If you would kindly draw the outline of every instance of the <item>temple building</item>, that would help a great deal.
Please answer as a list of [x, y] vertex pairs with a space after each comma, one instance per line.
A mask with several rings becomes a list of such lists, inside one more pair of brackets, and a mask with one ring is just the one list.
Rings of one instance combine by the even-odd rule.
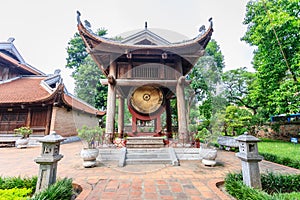
[[[164, 131], [170, 138], [172, 130], [172, 124], [170, 100], [176, 98], [178, 117], [178, 134], [181, 139], [185, 140], [188, 130], [184, 89], [189, 83], [186, 79], [186, 75], [190, 72], [200, 57], [204, 55], [205, 48], [210, 40], [213, 31], [211, 18], [210, 21], [210, 26], [207, 30], [203, 29], [198, 36], [193, 39], [177, 43], [173, 43], [149, 30], [145, 22], [145, 29], [118, 41], [98, 36], [91, 31], [90, 24], [86, 21], [85, 26], [80, 19], [80, 14], [78, 11], [78, 30], [86, 46], [88, 52], [107, 78], [101, 80], [101, 83], [108, 86], [107, 114], [106, 119], [106, 133], [112, 135], [115, 131], [115, 123], [117, 122], [119, 136], [124, 133], [124, 116], [125, 98], [127, 101], [127, 106], [132, 118], [131, 120], [132, 124], [131, 129], [127, 134], [139, 136], [146, 135], [136, 129], [138, 124], [152, 122], [154, 125], [153, 135]], [[166, 126], [162, 128], [162, 112], [166, 117], [165, 122]], [[118, 98], [118, 109], [116, 111], [116, 99]], [[118, 113], [118, 119], [115, 120], [116, 113]]]
[[66, 137], [77, 135], [77, 128], [81, 128], [83, 125], [92, 126], [97, 126], [99, 123], [99, 118], [105, 114], [103, 111], [100, 111], [88, 104], [70, 94], [65, 87], [60, 74], [60, 70], [56, 70], [53, 74], [47, 75], [39, 70], [28, 64], [25, 61], [16, 48], [13, 43], [14, 39], [10, 38], [7, 42], [0, 42], [0, 136], [14, 134], [14, 129], [23, 126], [29, 126], [33, 131], [33, 135], [47, 135], [51, 130], [55, 130], [59, 134]]

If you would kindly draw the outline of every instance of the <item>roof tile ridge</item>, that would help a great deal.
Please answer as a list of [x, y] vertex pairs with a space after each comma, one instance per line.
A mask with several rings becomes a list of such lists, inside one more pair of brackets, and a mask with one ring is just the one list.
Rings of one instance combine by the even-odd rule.
[[21, 76], [18, 76], [16, 77], [2, 81], [0, 81], [0, 85], [3, 84], [11, 82], [22, 78]]
[[72, 98], [73, 99], [74, 99], [87, 106], [92, 109], [102, 112], [105, 112], [103, 111], [102, 111], [96, 108], [90, 104], [86, 102], [72, 94], [68, 92], [64, 94]]
[[59, 86], [61, 83], [56, 86], [55, 88], [51, 88], [45, 81], [45, 79], [43, 80], [41, 80], [40, 85], [41, 86], [50, 94], [54, 93], [59, 87]]

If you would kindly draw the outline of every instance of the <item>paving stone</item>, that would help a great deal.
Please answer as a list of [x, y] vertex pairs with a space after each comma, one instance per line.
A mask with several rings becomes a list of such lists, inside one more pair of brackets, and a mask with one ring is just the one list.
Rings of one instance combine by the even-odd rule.
[[[198, 161], [193, 160], [180, 162], [181, 166], [173, 167], [169, 165], [139, 165], [121, 168], [117, 167], [117, 162], [105, 163], [100, 163], [97, 167], [91, 168], [83, 168], [81, 159], [79, 153], [82, 147], [82, 142], [76, 142], [61, 145], [61, 152], [64, 156], [62, 160], [58, 163], [57, 178], [67, 177], [72, 178], [74, 183], [78, 184], [84, 189], [75, 200], [85, 200], [122, 199], [126, 200], [143, 199], [157, 199], [200, 200], [217, 200], [230, 199], [216, 187], [216, 183], [223, 180], [228, 172], [241, 172], [241, 161], [236, 157], [234, 152], [218, 151], [217, 163], [223, 163], [214, 167], [205, 167]], [[40, 147], [31, 147], [26, 149], [6, 148], [0, 148], [0, 166], [1, 176], [18, 176], [25, 177], [36, 176], [38, 173], [38, 166], [33, 160], [40, 155]], [[296, 173], [300, 174], [300, 170], [287, 167], [267, 161], [263, 161], [259, 163], [261, 172], [277, 170], [278, 173]]]

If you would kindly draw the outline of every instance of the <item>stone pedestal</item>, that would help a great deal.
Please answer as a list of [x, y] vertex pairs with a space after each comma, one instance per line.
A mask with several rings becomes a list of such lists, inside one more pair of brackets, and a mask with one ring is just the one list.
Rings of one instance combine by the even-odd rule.
[[43, 143], [42, 144], [42, 151], [40, 156], [35, 159], [35, 163], [39, 164], [39, 170], [38, 179], [36, 187], [36, 192], [40, 191], [48, 187], [56, 182], [57, 166], [57, 162], [64, 156], [60, 154], [59, 155], [60, 145], [60, 141], [61, 143], [65, 139], [59, 135], [57, 135], [55, 131], [53, 131], [48, 135], [38, 141]]
[[259, 167], [258, 162], [262, 160], [264, 158], [258, 154], [257, 142], [261, 141], [257, 138], [248, 134], [246, 131], [244, 134], [240, 136], [236, 139], [239, 143], [239, 153], [236, 154], [238, 158], [240, 158], [242, 162], [242, 166], [243, 182], [249, 187], [261, 189], [261, 180]]

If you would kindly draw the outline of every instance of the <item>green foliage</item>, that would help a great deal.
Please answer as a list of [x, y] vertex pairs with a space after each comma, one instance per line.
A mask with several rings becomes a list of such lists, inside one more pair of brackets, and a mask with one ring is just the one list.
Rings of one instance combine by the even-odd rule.
[[10, 189], [0, 189], [0, 200], [24, 200], [28, 199], [27, 197], [31, 195], [33, 191], [32, 190], [31, 188], [14, 188]]
[[246, 68], [244, 67], [245, 68], [240, 68], [232, 70], [226, 71], [228, 72], [223, 73], [222, 77], [223, 85], [225, 88], [224, 92], [227, 100], [231, 103], [236, 104], [234, 105], [244, 106], [252, 110], [255, 115], [257, 111], [258, 106], [259, 107], [257, 99], [254, 95], [254, 91], [257, 83], [255, 73], [251, 72], [248, 72]]
[[[225, 179], [225, 187], [227, 192], [231, 195], [237, 199], [250, 200], [255, 199], [264, 200], [268, 200], [299, 199], [300, 195], [299, 190], [299, 179], [300, 175], [283, 175], [270, 173], [261, 175], [261, 178], [263, 191], [254, 189], [246, 186], [243, 182], [241, 173], [235, 174], [237, 173], [228, 173]], [[276, 188], [281, 188], [281, 191], [273, 190]], [[283, 193], [285, 192], [291, 192], [289, 193]]]
[[242, 39], [249, 44], [257, 47], [254, 53], [253, 67], [257, 70], [257, 85], [251, 98], [258, 100], [259, 106], [265, 110], [269, 116], [274, 114], [291, 113], [299, 112], [300, 100], [299, 90], [300, 88], [299, 70], [300, 64], [300, 38], [299, 29], [300, 25], [299, 10], [299, 0], [270, 0], [258, 1], [250, 0], [247, 5], [247, 11], [244, 24], [248, 25], [248, 30]]
[[50, 186], [46, 189], [34, 195], [31, 199], [32, 200], [56, 200], [60, 199], [63, 200], [71, 199], [71, 198], [73, 194], [72, 179], [67, 178], [63, 178], [65, 179], [59, 180], [54, 184]]
[[[102, 86], [98, 80], [104, 76], [98, 67], [87, 53], [86, 48], [82, 39], [78, 33], [76, 33], [73, 38], [69, 41], [67, 49], [68, 54], [66, 68], [70, 68], [74, 70], [72, 76], [75, 81], [75, 92], [76, 96], [99, 109], [106, 109], [107, 90], [107, 86]], [[102, 36], [107, 34], [107, 29], [102, 28], [97, 31], [97, 36]]]
[[69, 68], [74, 69], [76, 72], [76, 68], [79, 67], [82, 62], [88, 55], [87, 51], [85, 50], [85, 46], [83, 41], [79, 34], [80, 33], [75, 33], [73, 37], [68, 43], [67, 52], [68, 54], [66, 67]]
[[300, 160], [295, 160], [288, 157], [281, 157], [271, 153], [260, 153], [264, 158], [266, 160], [280, 164], [294, 168], [299, 169], [300, 169]]
[[225, 121], [226, 127], [225, 133], [230, 134], [234, 136], [236, 135], [240, 135], [249, 130], [251, 124], [250, 122], [252, 118], [252, 113], [250, 112], [246, 109], [240, 108], [236, 106], [231, 105], [226, 107]]
[[273, 195], [273, 199], [284, 200], [296, 200], [300, 199], [300, 193], [298, 192], [294, 192], [290, 193], [281, 193], [275, 194]]
[[[79, 33], [75, 33], [68, 43], [67, 52], [68, 56], [66, 60], [67, 60], [66, 68], [70, 68], [74, 70], [73, 74], [74, 76], [77, 72], [80, 65], [83, 64], [83, 63], [85, 59], [88, 55], [86, 48], [82, 39]], [[97, 35], [99, 36], [103, 36], [107, 34], [107, 30], [103, 28], [102, 28], [97, 31]]]
[[227, 192], [231, 195], [237, 199], [244, 200], [254, 200], [252, 199], [259, 200], [265, 200], [270, 199], [270, 197], [267, 193], [248, 187], [243, 183], [241, 174], [233, 174], [231, 173], [227, 175], [225, 179], [225, 187]]
[[78, 136], [82, 139], [87, 143], [87, 147], [90, 148], [95, 148], [96, 143], [97, 141], [100, 142], [102, 141], [102, 136], [103, 132], [102, 128], [97, 126], [95, 127], [88, 127], [84, 125], [82, 128], [77, 130], [78, 132]]
[[35, 189], [37, 181], [37, 177], [28, 178], [14, 177], [0, 177], [0, 189], [4, 189], [21, 188], [32, 188], [33, 191], [35, 191]]
[[263, 141], [258, 143], [258, 149], [260, 153], [264, 158], [266, 160], [284, 165], [295, 168], [300, 169], [300, 154], [299, 156], [300, 149], [300, 145], [296, 144], [296, 145], [289, 142], [280, 141], [276, 140], [265, 139], [261, 140]]
[[[95, 106], [96, 108], [106, 110], [107, 106], [107, 95], [108, 87], [104, 85], [101, 84], [100, 81], [98, 81], [96, 87], [95, 104]], [[106, 77], [102, 74], [101, 73], [100, 78], [104, 79]]]
[[268, 194], [279, 193], [283, 193], [300, 192], [300, 174], [296, 175], [286, 174], [279, 174], [270, 173], [266, 174], [262, 174], [261, 177], [262, 187]]
[[33, 131], [29, 128], [31, 127], [26, 127], [22, 126], [24, 127], [20, 127], [16, 129], [14, 129], [14, 131], [17, 135], [21, 135], [23, 139], [24, 138], [28, 138], [30, 134], [31, 136], [32, 132]]
[[208, 129], [204, 128], [200, 129], [202, 130], [199, 130], [197, 134], [195, 134], [194, 139], [199, 141], [201, 140], [205, 142], [206, 143], [207, 143], [209, 138], [211, 135], [211, 134]]
[[77, 73], [73, 75], [75, 82], [76, 82], [75, 91], [76, 96], [88, 103], [96, 107], [97, 108], [101, 108], [105, 109], [106, 107], [107, 93], [107, 86], [102, 86], [99, 80], [100, 78], [104, 78], [104, 76], [98, 67], [90, 57], [87, 57], [87, 58], [83, 60], [81, 64], [77, 69]]
[[[192, 81], [190, 85], [193, 93], [192, 98], [197, 100], [200, 104], [198, 109], [200, 114], [204, 119], [209, 120], [215, 112], [217, 110], [219, 110], [220, 106], [224, 105], [224, 101], [219, 95], [217, 91], [218, 87], [221, 82], [221, 74], [224, 67], [224, 58], [220, 50], [219, 46], [215, 40], [211, 40], [207, 46], [206, 49], [205, 55], [200, 58], [195, 66], [189, 74], [187, 78]], [[190, 103], [193, 100], [189, 99], [189, 100]]]

